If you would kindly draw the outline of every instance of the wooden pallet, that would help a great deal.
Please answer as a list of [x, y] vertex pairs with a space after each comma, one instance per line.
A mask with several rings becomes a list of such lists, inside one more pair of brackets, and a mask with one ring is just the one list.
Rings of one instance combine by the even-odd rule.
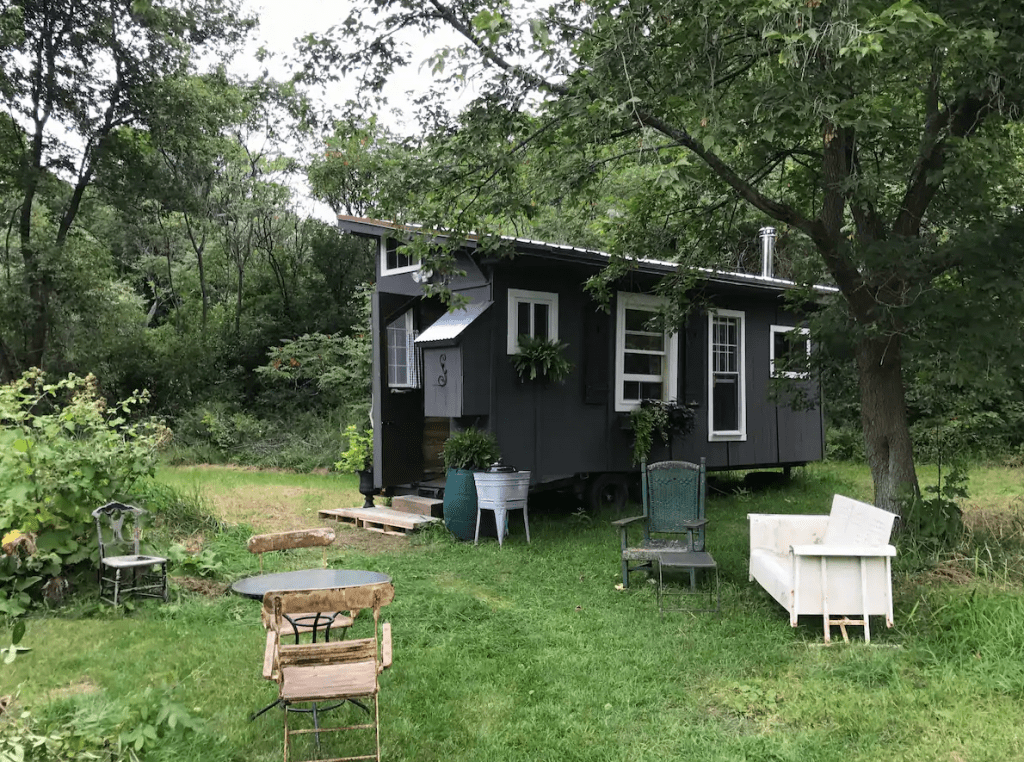
[[320, 510], [319, 515], [321, 519], [333, 520], [354, 525], [356, 527], [385, 534], [403, 536], [424, 526], [440, 520], [432, 517], [401, 512], [382, 507], [373, 508], [345, 508]]

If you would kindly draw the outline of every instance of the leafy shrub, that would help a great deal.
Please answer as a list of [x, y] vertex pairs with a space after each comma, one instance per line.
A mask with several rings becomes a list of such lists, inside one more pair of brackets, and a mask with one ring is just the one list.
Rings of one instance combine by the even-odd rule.
[[16, 530], [34, 538], [33, 552], [19, 551], [4, 555], [0, 563], [0, 612], [20, 613], [29, 598], [38, 599], [43, 576], [66, 575], [96, 552], [90, 513], [94, 508], [112, 500], [130, 500], [130, 491], [139, 479], [153, 475], [159, 447], [169, 438], [169, 430], [155, 419], [131, 420], [132, 412], [145, 403], [147, 396], [141, 392], [109, 407], [98, 391], [95, 376], [82, 378], [72, 375], [51, 385], [45, 382], [42, 372], [33, 368], [16, 381], [0, 389], [0, 535]]
[[492, 432], [479, 430], [472, 427], [451, 435], [443, 445], [443, 457], [446, 470], [455, 469], [462, 469], [481, 470], [485, 469], [500, 458], [500, 453], [495, 436]]
[[850, 423], [841, 425], [829, 425], [826, 430], [826, 459], [836, 461], [864, 461], [865, 457], [864, 439], [861, 428], [854, 424]]
[[334, 464], [334, 469], [342, 472], [353, 473], [366, 470], [372, 466], [373, 458], [373, 430], [359, 431], [355, 425], [351, 425], [346, 428], [345, 434], [348, 440], [348, 447], [342, 455], [340, 460]]

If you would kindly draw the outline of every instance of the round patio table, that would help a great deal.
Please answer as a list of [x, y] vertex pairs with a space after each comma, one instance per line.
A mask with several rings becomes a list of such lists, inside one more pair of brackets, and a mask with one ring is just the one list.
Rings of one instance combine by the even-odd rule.
[[233, 591], [248, 598], [262, 600], [266, 593], [272, 591], [284, 591], [330, 589], [353, 587], [391, 582], [390, 576], [384, 573], [361, 570], [333, 569], [309, 569], [295, 571], [267, 574], [241, 579], [231, 585]]

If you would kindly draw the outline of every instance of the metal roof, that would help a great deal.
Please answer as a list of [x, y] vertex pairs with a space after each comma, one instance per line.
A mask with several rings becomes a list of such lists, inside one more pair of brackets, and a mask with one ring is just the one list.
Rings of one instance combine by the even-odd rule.
[[491, 305], [491, 301], [469, 303], [465, 308], [451, 312], [447, 312], [425, 330], [415, 339], [415, 343], [422, 344], [453, 340], [457, 337]]
[[[609, 253], [597, 250], [524, 238], [501, 235], [500, 239], [517, 246], [521, 251], [523, 247], [535, 250], [539, 254], [545, 254], [576, 261], [588, 261], [598, 264], [607, 263], [612, 258]], [[756, 287], [773, 290], [789, 290], [799, 286], [795, 281], [746, 273], [724, 271], [705, 267], [692, 268], [709, 281]], [[389, 230], [429, 235], [436, 238], [450, 237], [443, 231], [433, 230], [420, 226], [342, 215], [338, 215], [338, 221], [341, 228], [355, 233], [374, 234]], [[647, 258], [639, 258], [634, 260], [641, 271], [664, 272], [678, 269], [679, 263]], [[832, 286], [816, 285], [812, 288], [819, 293], [837, 293], [838, 289]], [[473, 246], [478, 236], [468, 235], [466, 243]]]

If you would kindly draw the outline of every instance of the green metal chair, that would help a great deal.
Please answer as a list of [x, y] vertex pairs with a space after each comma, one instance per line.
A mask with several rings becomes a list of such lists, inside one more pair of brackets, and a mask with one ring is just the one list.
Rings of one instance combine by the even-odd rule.
[[[659, 611], [663, 611], [662, 598], [665, 589], [662, 571], [663, 566], [689, 569], [691, 592], [696, 592], [697, 569], [715, 570], [715, 596], [718, 598], [717, 566], [705, 547], [705, 531], [706, 467], [703, 457], [698, 465], [677, 460], [648, 464], [645, 460], [641, 465], [643, 515], [626, 518], [611, 523], [620, 529], [623, 587], [629, 589], [629, 572], [640, 570], [653, 571], [654, 562], [658, 564], [659, 581], [658, 590]], [[629, 545], [628, 526], [641, 521], [643, 535], [639, 545]], [[717, 611], [720, 606], [717, 602], [712, 610]]]

